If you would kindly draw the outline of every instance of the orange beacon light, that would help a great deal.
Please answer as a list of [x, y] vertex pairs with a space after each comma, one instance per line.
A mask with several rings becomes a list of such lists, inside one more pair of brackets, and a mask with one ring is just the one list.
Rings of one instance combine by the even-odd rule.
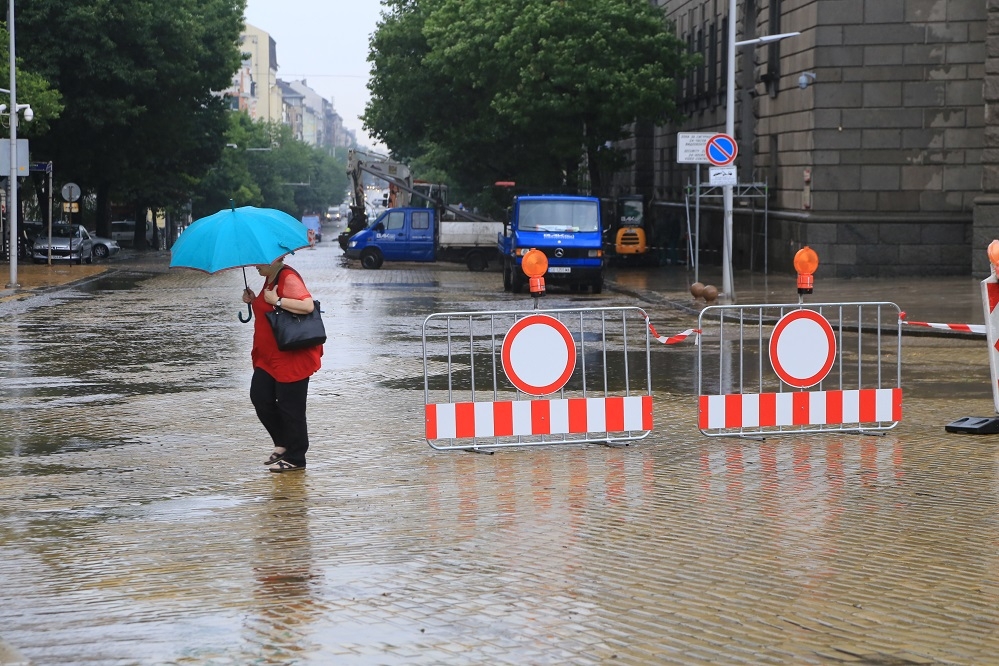
[[522, 270], [529, 279], [529, 286], [531, 295], [536, 298], [545, 295], [545, 288], [544, 275], [547, 271], [548, 267], [548, 261], [546, 255], [540, 250], [536, 249], [532, 249], [523, 255], [522, 262]]
[[988, 258], [995, 272], [999, 275], [999, 240], [992, 240], [987, 249]]
[[798, 274], [797, 287], [799, 295], [808, 294], [813, 293], [814, 280], [813, 275], [818, 266], [819, 262], [817, 253], [809, 247], [805, 246], [796, 252], [793, 262], [794, 267]]

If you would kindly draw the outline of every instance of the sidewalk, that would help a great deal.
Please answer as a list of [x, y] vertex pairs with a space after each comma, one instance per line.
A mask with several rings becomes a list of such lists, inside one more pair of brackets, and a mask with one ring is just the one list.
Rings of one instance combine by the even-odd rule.
[[32, 264], [29, 259], [25, 264], [19, 261], [16, 266], [17, 286], [12, 288], [10, 284], [10, 262], [0, 262], [0, 302], [26, 298], [34, 293], [73, 282], [106, 272], [113, 264], [106, 263], [77, 265], [67, 262], [55, 263], [51, 266], [44, 264]]

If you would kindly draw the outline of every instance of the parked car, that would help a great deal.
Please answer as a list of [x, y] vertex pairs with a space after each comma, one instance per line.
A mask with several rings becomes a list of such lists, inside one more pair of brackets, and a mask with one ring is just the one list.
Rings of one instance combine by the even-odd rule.
[[[136, 222], [132, 220], [111, 221], [111, 238], [124, 247], [131, 247], [134, 243], [135, 228]], [[152, 224], [146, 221], [146, 237], [147, 245], [151, 246], [153, 234]]]
[[[62, 260], [75, 261], [79, 264], [84, 262], [93, 263], [93, 243], [88, 231], [80, 224], [57, 224], [52, 226], [51, 256], [53, 260]], [[32, 250], [32, 258], [35, 263], [47, 263], [50, 249], [48, 234], [40, 235], [35, 239]]]
[[93, 256], [97, 259], [105, 259], [119, 252], [121, 247], [115, 240], [91, 234], [90, 236], [93, 244]]

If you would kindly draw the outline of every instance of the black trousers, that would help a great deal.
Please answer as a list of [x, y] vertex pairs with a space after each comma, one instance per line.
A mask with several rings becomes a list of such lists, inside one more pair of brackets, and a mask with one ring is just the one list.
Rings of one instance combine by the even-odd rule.
[[294, 465], [305, 465], [305, 457], [309, 447], [309, 443], [306, 416], [306, 407], [309, 378], [290, 383], [278, 382], [268, 372], [255, 367], [250, 386], [250, 398], [259, 419], [271, 437], [275, 446], [286, 448], [285, 460]]

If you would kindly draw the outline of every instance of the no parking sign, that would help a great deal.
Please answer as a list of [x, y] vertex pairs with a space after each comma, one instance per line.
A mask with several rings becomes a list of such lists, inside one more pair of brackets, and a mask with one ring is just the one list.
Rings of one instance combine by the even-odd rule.
[[715, 135], [709, 139], [705, 147], [705, 154], [711, 164], [717, 167], [727, 166], [733, 163], [737, 156], [738, 152], [738, 147], [733, 137], [727, 134], [720, 133]]

